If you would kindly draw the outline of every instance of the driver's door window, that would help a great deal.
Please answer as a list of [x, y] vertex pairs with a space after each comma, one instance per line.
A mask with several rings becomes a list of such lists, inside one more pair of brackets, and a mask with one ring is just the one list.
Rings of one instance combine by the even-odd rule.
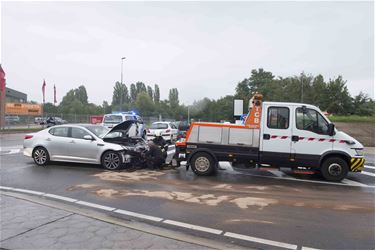
[[296, 111], [296, 125], [297, 129], [310, 131], [319, 134], [324, 134], [324, 135], [328, 134], [328, 122], [324, 119], [320, 113], [315, 110], [306, 108], [297, 108]]

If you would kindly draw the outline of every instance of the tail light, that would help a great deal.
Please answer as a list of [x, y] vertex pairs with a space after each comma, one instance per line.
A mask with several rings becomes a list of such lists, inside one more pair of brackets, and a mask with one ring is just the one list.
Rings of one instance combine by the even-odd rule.
[[168, 133], [172, 130], [168, 129], [164, 132], [167, 133]]
[[29, 139], [33, 138], [33, 135], [25, 135], [24, 139], [27, 140], [25, 139]]

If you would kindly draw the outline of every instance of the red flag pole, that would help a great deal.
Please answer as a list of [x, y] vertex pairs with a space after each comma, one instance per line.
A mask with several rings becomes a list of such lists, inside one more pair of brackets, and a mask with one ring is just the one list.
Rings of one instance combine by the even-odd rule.
[[5, 128], [5, 115], [6, 97], [5, 99], [6, 93], [6, 86], [5, 73], [0, 63], [0, 127], [1, 129]]

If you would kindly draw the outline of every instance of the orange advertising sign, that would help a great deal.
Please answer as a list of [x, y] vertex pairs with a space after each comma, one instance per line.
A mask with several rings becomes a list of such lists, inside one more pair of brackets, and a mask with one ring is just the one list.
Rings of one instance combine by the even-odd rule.
[[5, 112], [8, 115], [42, 115], [42, 105], [38, 104], [17, 103], [16, 103], [6, 103]]

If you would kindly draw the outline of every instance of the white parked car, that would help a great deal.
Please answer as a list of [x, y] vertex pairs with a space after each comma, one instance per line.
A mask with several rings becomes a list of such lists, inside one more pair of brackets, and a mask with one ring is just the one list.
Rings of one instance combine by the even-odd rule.
[[162, 133], [162, 137], [167, 141], [171, 141], [172, 142], [176, 140], [178, 135], [178, 128], [171, 122], [153, 122], [151, 126], [147, 131], [147, 138], [148, 140], [152, 140], [155, 136], [155, 134], [158, 130], [159, 131]]
[[103, 117], [102, 127], [103, 126], [110, 129], [114, 127], [116, 125], [129, 120], [137, 121], [138, 127], [138, 131], [137, 135], [145, 139], [146, 139], [146, 131], [144, 123], [142, 118], [138, 115], [133, 112], [129, 111], [131, 112], [121, 112], [109, 114], [105, 114]]
[[36, 164], [42, 166], [46, 165], [51, 161], [56, 161], [86, 163], [100, 164], [105, 168], [109, 170], [115, 170], [119, 169], [123, 166], [135, 164], [144, 159], [143, 155], [147, 152], [149, 148], [145, 140], [135, 134], [137, 123], [136, 121], [126, 121], [115, 126], [111, 130], [100, 125], [86, 124], [70, 124], [54, 126], [32, 134], [26, 134], [23, 146], [24, 150], [23, 152], [25, 156], [32, 157]]

